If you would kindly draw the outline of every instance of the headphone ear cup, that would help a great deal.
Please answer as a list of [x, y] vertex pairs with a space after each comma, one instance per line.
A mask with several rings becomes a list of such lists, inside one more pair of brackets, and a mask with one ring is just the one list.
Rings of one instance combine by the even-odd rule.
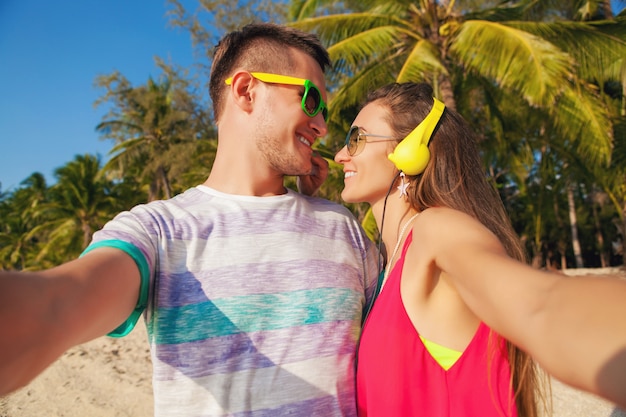
[[415, 168], [416, 154], [420, 147], [420, 143], [421, 139], [415, 135], [406, 138], [397, 145], [393, 152], [388, 155], [388, 157], [395, 165], [398, 169], [408, 175], [416, 175]]
[[429, 113], [421, 123], [398, 144], [392, 153], [387, 156], [394, 163], [396, 167], [407, 175], [418, 175], [424, 171], [430, 159], [430, 152], [428, 146], [431, 136], [443, 113], [445, 106], [442, 102], [433, 97], [433, 106]]
[[411, 137], [408, 137], [397, 145], [393, 153], [389, 154], [388, 157], [400, 171], [402, 171], [407, 175], [418, 175], [424, 171], [430, 159], [430, 152], [428, 146], [420, 142], [421, 138], [415, 136]]
[[426, 168], [430, 160], [430, 151], [428, 147], [424, 143], [420, 144], [414, 157], [413, 168], [413, 173], [408, 175], [417, 175], [422, 173]]

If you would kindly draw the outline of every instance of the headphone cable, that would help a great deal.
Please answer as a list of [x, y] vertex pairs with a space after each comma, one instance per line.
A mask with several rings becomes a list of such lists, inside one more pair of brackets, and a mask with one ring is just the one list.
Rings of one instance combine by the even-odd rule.
[[381, 275], [383, 271], [382, 268], [382, 262], [380, 261], [382, 245], [382, 235], [384, 224], [387, 200], [397, 179], [402, 171], [399, 171], [393, 179], [385, 197], [384, 202], [381, 220], [381, 225], [378, 238], [378, 242], [377, 247], [379, 259], [378, 265], [377, 282], [374, 293], [369, 303], [363, 316], [362, 323], [362, 328], [365, 323], [365, 321], [369, 314], [373, 306], [375, 300], [379, 294], [382, 287], [382, 280]]

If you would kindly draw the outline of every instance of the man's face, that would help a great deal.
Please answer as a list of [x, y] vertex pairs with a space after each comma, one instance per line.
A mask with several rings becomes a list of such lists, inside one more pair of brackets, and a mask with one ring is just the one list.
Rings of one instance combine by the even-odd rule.
[[[327, 134], [327, 128], [322, 111], [311, 117], [304, 112], [301, 105], [305, 87], [297, 85], [266, 83], [261, 87], [263, 93], [258, 96], [261, 102], [258, 108], [258, 132], [256, 139], [256, 146], [270, 167], [279, 175], [299, 175], [310, 174], [312, 167], [311, 159], [313, 142], [319, 137]], [[323, 74], [318, 64], [313, 58], [302, 52], [292, 49], [293, 58], [297, 63], [296, 69], [291, 74], [280, 74], [309, 80], [315, 84], [321, 93], [323, 100], [327, 100], [324, 78]]]

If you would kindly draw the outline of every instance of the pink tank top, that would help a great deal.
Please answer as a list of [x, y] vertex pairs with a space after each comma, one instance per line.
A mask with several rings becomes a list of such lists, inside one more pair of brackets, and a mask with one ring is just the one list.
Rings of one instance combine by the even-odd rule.
[[404, 308], [400, 293], [400, 280], [406, 252], [412, 240], [412, 233], [409, 233], [398, 261], [394, 267], [383, 290], [374, 305], [364, 327], [358, 353], [357, 378], [357, 402], [360, 417], [407, 417], [411, 416], [442, 417], [476, 416], [485, 417], [516, 417], [517, 413], [510, 383], [510, 370], [504, 340], [491, 331], [484, 323], [480, 324], [472, 340], [458, 360], [446, 372], [426, 349]]

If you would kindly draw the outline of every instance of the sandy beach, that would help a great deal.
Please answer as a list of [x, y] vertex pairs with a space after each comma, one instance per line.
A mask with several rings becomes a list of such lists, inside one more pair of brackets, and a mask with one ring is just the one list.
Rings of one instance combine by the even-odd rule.
[[[127, 337], [119, 339], [103, 337], [71, 349], [27, 386], [0, 400], [0, 417], [151, 417], [153, 413], [152, 375], [150, 358], [145, 327], [141, 322]], [[610, 403], [590, 394], [578, 391], [553, 379], [552, 390], [554, 417], [626, 417], [626, 414], [617, 409]]]

